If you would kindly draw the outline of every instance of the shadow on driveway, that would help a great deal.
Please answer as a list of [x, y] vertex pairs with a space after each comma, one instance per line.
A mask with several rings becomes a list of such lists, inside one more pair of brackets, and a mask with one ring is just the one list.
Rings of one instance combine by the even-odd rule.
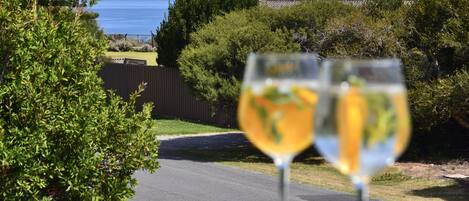
[[[162, 140], [160, 147], [160, 159], [183, 160], [187, 160], [203, 162], [227, 162], [231, 161], [242, 162], [249, 162], [253, 163], [260, 162], [264, 163], [266, 162], [271, 163], [273, 160], [261, 152], [250, 143], [242, 133], [230, 133], [226, 134], [203, 136], [179, 137], [171, 139]], [[301, 154], [295, 157], [295, 161], [301, 161], [302, 163], [313, 164], [321, 164], [325, 162], [312, 146]]]

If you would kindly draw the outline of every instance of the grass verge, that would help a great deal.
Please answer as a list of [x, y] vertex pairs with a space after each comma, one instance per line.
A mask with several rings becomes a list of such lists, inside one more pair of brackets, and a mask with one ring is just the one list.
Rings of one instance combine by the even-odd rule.
[[155, 66], [157, 65], [156, 61], [156, 57], [157, 53], [155, 52], [106, 52], [106, 56], [112, 58], [125, 58], [138, 59], [145, 60], [147, 61], [147, 65]]
[[176, 119], [154, 119], [154, 125], [152, 129], [159, 135], [173, 135], [188, 134], [211, 133], [224, 132], [235, 131], [237, 130], [231, 129], [223, 128], [215, 126], [198, 123], [195, 123], [187, 121]]
[[[467, 200], [469, 193], [468, 187], [451, 180], [441, 179], [429, 179], [415, 178], [405, 175], [394, 167], [389, 167], [372, 178], [370, 189], [371, 194], [373, 198], [388, 201], [392, 201], [403, 200], [407, 201], [434, 200], [447, 200], [458, 201]], [[337, 191], [352, 193], [354, 192], [352, 185], [347, 177], [339, 173], [337, 170], [327, 163], [311, 149], [299, 156], [291, 166], [291, 179], [297, 182], [305, 184], [310, 184]], [[276, 169], [269, 158], [250, 146], [241, 147], [217, 150], [181, 150], [179, 154], [183, 155], [193, 160], [216, 162], [249, 170], [274, 175], [277, 173]]]

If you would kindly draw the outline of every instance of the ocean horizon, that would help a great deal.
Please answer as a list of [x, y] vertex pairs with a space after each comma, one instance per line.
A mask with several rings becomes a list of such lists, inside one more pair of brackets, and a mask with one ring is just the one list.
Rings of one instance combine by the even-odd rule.
[[166, 0], [135, 0], [131, 1], [125, 0], [101, 0], [94, 6], [90, 10], [99, 14], [98, 21], [99, 26], [103, 29], [105, 34], [127, 34], [150, 35], [152, 31], [154, 34], [157, 28], [163, 20], [167, 14], [170, 1]]

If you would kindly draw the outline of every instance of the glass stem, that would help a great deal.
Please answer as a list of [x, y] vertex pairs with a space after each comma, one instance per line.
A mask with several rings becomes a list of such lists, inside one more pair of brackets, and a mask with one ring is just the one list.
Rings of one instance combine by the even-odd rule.
[[354, 184], [357, 191], [357, 200], [360, 201], [369, 201], [368, 183], [368, 179], [367, 178], [363, 178], [355, 177], [353, 178], [352, 179]]
[[286, 201], [288, 200], [289, 188], [289, 180], [290, 170], [289, 166], [291, 162], [292, 158], [291, 157], [287, 157], [285, 158], [276, 158], [274, 161], [279, 171], [279, 195], [280, 201]]

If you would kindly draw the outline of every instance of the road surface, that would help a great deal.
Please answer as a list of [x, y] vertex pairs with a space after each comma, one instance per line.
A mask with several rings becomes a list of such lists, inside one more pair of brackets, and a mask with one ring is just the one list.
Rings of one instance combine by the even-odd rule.
[[[264, 174], [252, 172], [211, 162], [197, 161], [177, 154], [176, 151], [183, 149], [215, 149], [223, 147], [229, 147], [242, 145], [248, 143], [241, 134], [223, 134], [219, 135], [215, 135], [184, 137], [165, 137], [161, 138], [160, 156], [160, 163], [161, 167], [156, 173], [152, 174], [142, 171], [136, 173], [135, 176], [138, 180], [139, 184], [136, 188], [136, 194], [132, 201], [250, 201], [269, 201], [278, 200], [277, 189], [277, 178]], [[290, 201], [348, 201], [355, 200], [353, 196], [335, 192], [308, 185], [293, 183], [290, 186]]]

